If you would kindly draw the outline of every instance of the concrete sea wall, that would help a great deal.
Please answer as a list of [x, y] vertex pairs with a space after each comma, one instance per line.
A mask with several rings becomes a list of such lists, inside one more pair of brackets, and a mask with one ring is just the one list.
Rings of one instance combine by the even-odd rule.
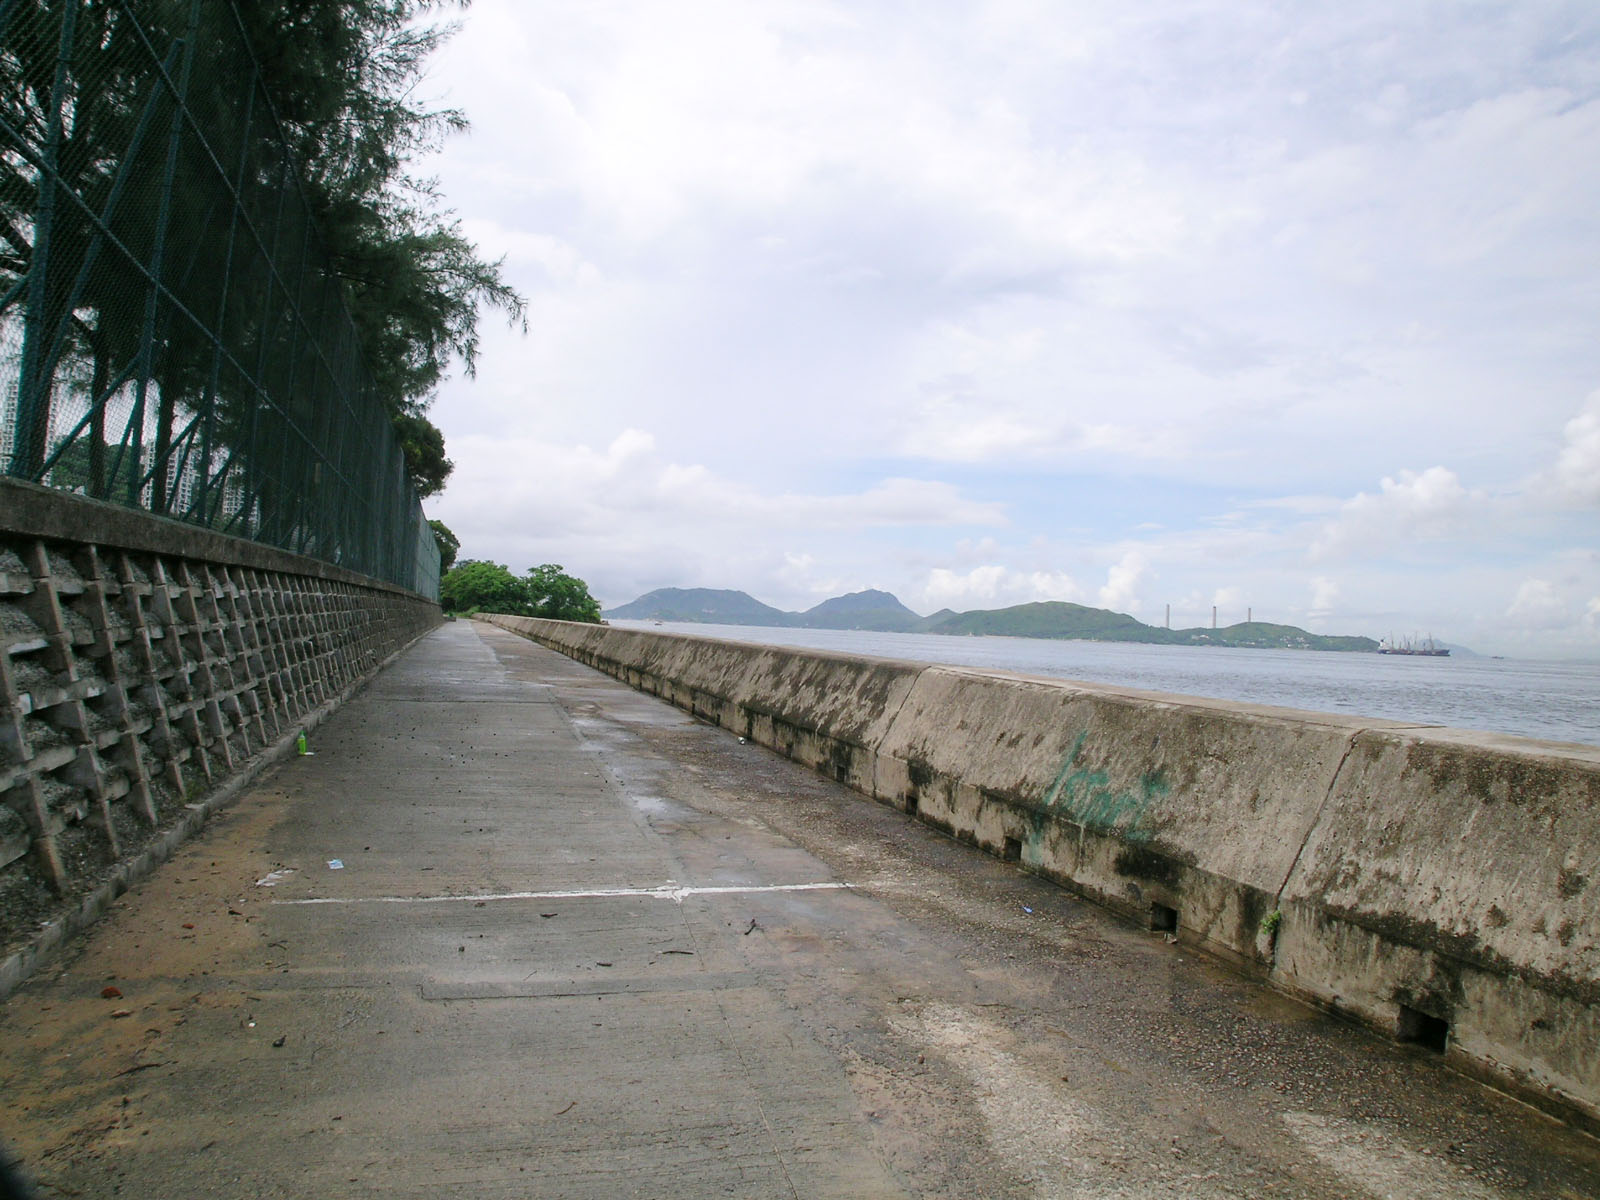
[[493, 621], [846, 783], [856, 789], [1251, 973], [1290, 994], [1444, 1054], [1453, 1065], [1600, 1132], [1600, 749], [941, 666], [495, 615]]
[[0, 951], [0, 997], [10, 992], [41, 960], [202, 823], [205, 814], [393, 655], [442, 619], [436, 602], [313, 559], [14, 480], [0, 478]]

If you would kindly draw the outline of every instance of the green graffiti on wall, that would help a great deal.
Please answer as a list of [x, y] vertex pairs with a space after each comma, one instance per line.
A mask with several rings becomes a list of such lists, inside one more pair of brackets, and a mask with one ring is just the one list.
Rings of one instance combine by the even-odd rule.
[[1076, 822], [1089, 828], [1116, 832], [1130, 841], [1145, 841], [1150, 832], [1139, 827], [1144, 814], [1154, 800], [1169, 793], [1170, 785], [1160, 768], [1143, 773], [1132, 790], [1120, 790], [1112, 787], [1107, 773], [1078, 763], [1088, 734], [1086, 729], [1078, 737], [1044, 798], [1045, 807], [1059, 810]]

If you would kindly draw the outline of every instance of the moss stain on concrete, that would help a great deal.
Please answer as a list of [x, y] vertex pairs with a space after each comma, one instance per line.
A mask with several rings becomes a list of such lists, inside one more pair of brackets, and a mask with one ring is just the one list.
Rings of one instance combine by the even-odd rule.
[[1171, 791], [1164, 772], [1159, 768], [1143, 773], [1133, 790], [1119, 790], [1111, 786], [1108, 772], [1079, 764], [1088, 735], [1086, 729], [1078, 736], [1044, 798], [1045, 808], [1058, 809], [1083, 827], [1097, 831], [1114, 831], [1130, 841], [1141, 842], [1150, 839], [1151, 831], [1140, 826], [1151, 803]]

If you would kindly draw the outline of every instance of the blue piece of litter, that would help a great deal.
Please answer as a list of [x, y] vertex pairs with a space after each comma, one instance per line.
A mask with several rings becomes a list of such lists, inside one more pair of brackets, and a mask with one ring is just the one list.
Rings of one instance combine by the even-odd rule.
[[1033, 909], [1024, 905], [1022, 910], [1026, 913], [1031, 915], [1033, 913]]
[[332, 870], [339, 870], [344, 868], [344, 865], [340, 859], [330, 859], [327, 863], [328, 868]]

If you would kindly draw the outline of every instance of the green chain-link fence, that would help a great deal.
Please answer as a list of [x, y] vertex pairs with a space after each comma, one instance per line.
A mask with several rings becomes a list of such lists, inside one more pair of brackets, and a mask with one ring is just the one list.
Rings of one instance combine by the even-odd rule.
[[0, 471], [303, 553], [437, 597], [438, 553], [406, 474], [399, 441], [367, 375], [357, 333], [314, 228], [302, 185], [232, 0], [0, 0]]

